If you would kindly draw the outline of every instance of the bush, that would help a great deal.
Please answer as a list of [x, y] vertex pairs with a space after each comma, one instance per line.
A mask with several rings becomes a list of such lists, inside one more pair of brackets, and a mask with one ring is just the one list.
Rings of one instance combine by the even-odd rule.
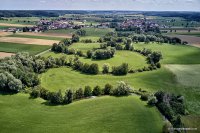
[[126, 75], [128, 72], [128, 64], [127, 63], [123, 63], [122, 65], [115, 67], [117, 66], [113, 67], [112, 68], [112, 74], [117, 75]]
[[100, 44], [100, 48], [102, 49], [106, 49], [107, 48], [107, 44]]
[[79, 36], [75, 34], [73, 34], [72, 37], [72, 43], [80, 42], [79, 41]]
[[155, 106], [158, 101], [156, 97], [152, 96], [154, 97], [150, 97], [150, 99], [148, 101], [148, 105], [153, 106]]
[[92, 90], [90, 86], [85, 86], [84, 92], [84, 96], [87, 97], [93, 96], [92, 95]]
[[105, 74], [109, 73], [109, 68], [110, 68], [109, 64], [103, 64], [103, 68], [102, 66], [103, 70], [102, 73]]
[[144, 101], [148, 101], [148, 95], [144, 94], [142, 94], [140, 98], [140, 99]]
[[38, 89], [33, 89], [30, 94], [31, 99], [32, 98], [36, 98], [40, 97], [40, 90]]
[[96, 88], [95, 86], [92, 92], [94, 96], [98, 96], [101, 95], [101, 90], [100, 86], [96, 86]]
[[80, 50], [78, 50], [76, 54], [77, 55], [81, 57], [85, 56], [84, 55], [82, 51]]
[[92, 59], [98, 59], [96, 60], [103, 59], [109, 59], [113, 57], [115, 53], [115, 49], [111, 48], [109, 49], [99, 49], [93, 52]]
[[84, 96], [84, 92], [82, 88], [78, 88], [80, 89], [76, 90], [75, 94], [75, 98], [78, 99], [82, 99]]
[[113, 86], [109, 84], [106, 84], [103, 90], [104, 94], [104, 95], [108, 95], [112, 94]]
[[98, 74], [99, 73], [99, 69], [98, 64], [94, 63], [90, 65], [88, 73], [93, 74]]
[[113, 95], [116, 96], [126, 96], [130, 94], [130, 90], [131, 90], [130, 86], [125, 83], [126, 82], [121, 81], [121, 83], [120, 81], [118, 85], [113, 91]]
[[69, 91], [68, 89], [65, 93], [64, 99], [63, 102], [67, 104], [69, 104], [73, 102], [73, 93], [71, 89]]
[[173, 127], [170, 122], [167, 121], [166, 123], [165, 121], [165, 125], [164, 123], [162, 131], [164, 133], [170, 133], [170, 130], [168, 129], [172, 128], [173, 128]]
[[63, 99], [62, 94], [60, 89], [58, 92], [50, 92], [49, 94], [49, 98], [48, 98], [50, 102], [50, 103], [55, 104], [62, 104], [63, 103]]
[[115, 48], [117, 49], [115, 50], [123, 50], [124, 48], [125, 47], [121, 44], [117, 44]]
[[154, 64], [159, 63], [159, 62], [162, 58], [162, 54], [159, 52], [153, 52], [153, 53], [148, 55], [147, 59], [147, 63], [152, 64]]
[[87, 58], [91, 58], [92, 56], [92, 52], [93, 51], [89, 50], [87, 52]]

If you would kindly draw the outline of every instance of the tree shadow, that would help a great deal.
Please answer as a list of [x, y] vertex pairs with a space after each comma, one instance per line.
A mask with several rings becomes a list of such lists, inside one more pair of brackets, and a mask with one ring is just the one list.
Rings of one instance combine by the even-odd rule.
[[0, 95], [14, 95], [18, 93], [19, 92], [14, 92], [4, 91], [0, 91]]

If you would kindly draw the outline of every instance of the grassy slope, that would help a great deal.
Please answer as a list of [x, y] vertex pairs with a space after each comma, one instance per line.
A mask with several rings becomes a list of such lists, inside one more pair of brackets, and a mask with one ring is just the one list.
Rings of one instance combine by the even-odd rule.
[[28, 99], [28, 96], [24, 94], [18, 94], [16, 95], [0, 95], [0, 118], [1, 116], [0, 123], [1, 132], [17, 133], [26, 132], [32, 133], [53, 132], [61, 133], [65, 132], [96, 133], [109, 132], [118, 133], [127, 132], [142, 133], [146, 132], [151, 133], [160, 133], [162, 128], [162, 121], [161, 117], [156, 109], [147, 107], [145, 102], [142, 102], [138, 97], [134, 96], [115, 98], [117, 97], [102, 97], [94, 99], [83, 100], [73, 103], [69, 105], [61, 106], [46, 106], [43, 100], [39, 99], [34, 100]]
[[14, 35], [9, 35], [9, 37], [17, 37], [28, 38], [39, 39], [52, 40], [61, 40], [64, 38], [57, 37], [53, 37], [41, 36], [27, 35], [13, 34]]
[[50, 46], [34, 45], [24, 44], [10, 43], [4, 42], [0, 42], [0, 51], [3, 52], [15, 53], [20, 52], [28, 52], [33, 55], [36, 54], [37, 54], [50, 48]]
[[200, 59], [199, 61], [200, 53], [200, 49], [190, 46], [175, 45], [161, 44], [157, 44], [153, 43], [155, 44], [135, 44], [135, 46], [137, 49], [141, 49], [145, 48], [152, 49], [152, 51], [158, 51], [162, 52], [163, 57], [164, 59], [160, 62], [163, 64], [200, 64]]
[[199, 87], [200, 85], [200, 65], [167, 65], [166, 67], [176, 75], [176, 78], [177, 82], [185, 86]]

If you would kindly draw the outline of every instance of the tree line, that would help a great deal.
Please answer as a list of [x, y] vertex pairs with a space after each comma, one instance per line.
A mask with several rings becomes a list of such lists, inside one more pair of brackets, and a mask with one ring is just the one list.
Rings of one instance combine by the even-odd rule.
[[83, 90], [83, 88], [80, 88], [76, 90], [68, 89], [66, 90], [64, 96], [61, 91], [60, 89], [58, 92], [51, 92], [40, 86], [38, 86], [34, 87], [30, 94], [30, 97], [33, 98], [39, 98], [37, 97], [43, 98], [43, 99], [48, 101], [51, 104], [57, 105], [64, 104], [69, 104], [76, 100], [81, 100], [79, 99], [87, 98], [93, 96], [111, 95], [112, 96], [127, 96], [131, 94], [132, 89], [129, 85], [122, 81], [118, 83], [117, 87], [113, 87], [111, 84], [107, 84], [102, 88], [99, 86], [98, 85], [93, 88], [89, 86], [85, 86]]

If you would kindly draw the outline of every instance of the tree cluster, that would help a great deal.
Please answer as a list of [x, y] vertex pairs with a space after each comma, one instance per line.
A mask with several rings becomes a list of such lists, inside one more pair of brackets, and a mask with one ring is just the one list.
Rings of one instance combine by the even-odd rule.
[[182, 123], [180, 119], [180, 115], [185, 115], [186, 113], [186, 109], [184, 101], [184, 97], [180, 95], [177, 96], [173, 94], [160, 91], [158, 93], [157, 91], [154, 95], [157, 100], [157, 102], [155, 104], [163, 115], [171, 122], [174, 127], [179, 128], [182, 126]]
[[121, 81], [116, 88], [113, 88], [113, 86], [109, 84], [107, 84], [102, 88], [99, 86], [98, 85], [93, 88], [89, 86], [85, 86], [84, 89], [80, 88], [75, 91], [74, 91], [71, 89], [66, 90], [64, 96], [63, 95], [60, 89], [58, 92], [51, 92], [47, 90], [40, 86], [38, 86], [34, 87], [30, 94], [30, 97], [33, 98], [37, 98], [39, 97], [44, 99], [45, 100], [49, 101], [49, 103], [56, 105], [65, 104], [69, 104], [73, 102], [75, 100], [79, 100], [85, 98], [87, 98], [93, 96], [109, 95], [116, 96], [125, 96], [129, 95], [131, 90], [132, 90], [130, 86], [125, 83], [126, 82]]
[[105, 49], [98, 49], [93, 52], [91, 58], [94, 59], [98, 60], [103, 59], [109, 59], [113, 57], [115, 53], [115, 49], [113, 48], [109, 48]]

